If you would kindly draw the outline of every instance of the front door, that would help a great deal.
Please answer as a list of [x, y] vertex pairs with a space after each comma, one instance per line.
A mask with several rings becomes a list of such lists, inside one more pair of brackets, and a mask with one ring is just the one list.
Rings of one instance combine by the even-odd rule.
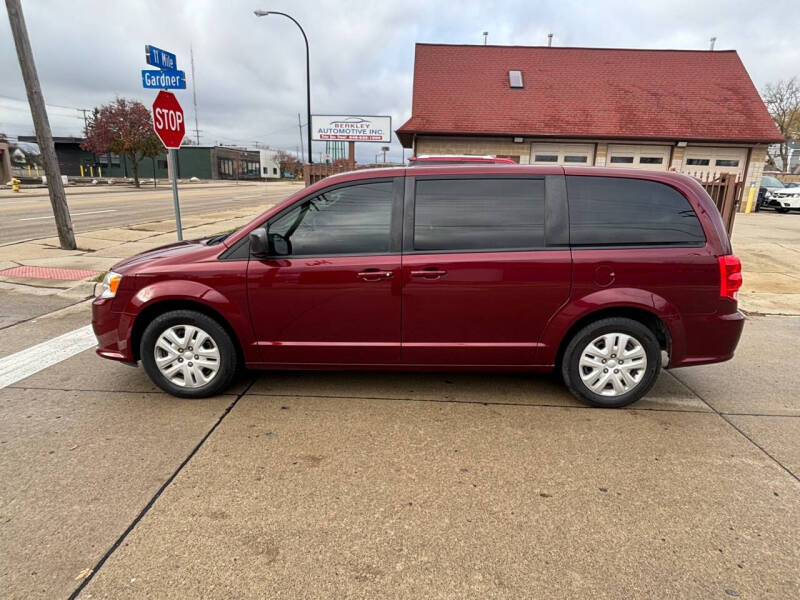
[[264, 362], [272, 364], [391, 364], [398, 359], [400, 351], [400, 270], [399, 235], [392, 236], [393, 220], [399, 231], [399, 215], [402, 211], [402, 178], [347, 183], [330, 188], [311, 198], [301, 200], [274, 217], [266, 224], [271, 250], [267, 258], [251, 257], [248, 266], [248, 297], [254, 331]]
[[[417, 178], [408, 182], [416, 191], [406, 204], [403, 267], [403, 363], [426, 365], [491, 365], [506, 366], [534, 364], [541, 333], [548, 320], [569, 297], [571, 283], [571, 259], [566, 237], [566, 211], [562, 176], [551, 177], [561, 191], [560, 208], [552, 212], [548, 201], [548, 235], [545, 234], [545, 178], [487, 177], [477, 178]], [[551, 229], [559, 239], [549, 235]]]

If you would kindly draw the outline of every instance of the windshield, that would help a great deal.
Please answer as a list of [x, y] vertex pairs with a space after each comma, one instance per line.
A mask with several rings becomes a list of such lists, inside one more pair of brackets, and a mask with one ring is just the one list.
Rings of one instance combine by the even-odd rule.
[[763, 176], [761, 182], [761, 187], [778, 187], [782, 188], [786, 186], [781, 182], [781, 181], [774, 177], [768, 176]]

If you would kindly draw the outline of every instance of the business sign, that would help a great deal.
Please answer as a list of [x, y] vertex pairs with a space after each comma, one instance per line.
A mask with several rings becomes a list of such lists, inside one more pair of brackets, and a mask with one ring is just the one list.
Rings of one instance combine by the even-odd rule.
[[177, 69], [177, 62], [175, 54], [165, 51], [151, 45], [145, 45], [145, 53], [146, 63], [157, 68], [167, 70], [173, 70]]
[[186, 89], [185, 71], [147, 70], [141, 70], [142, 86], [147, 89]]
[[371, 116], [311, 115], [312, 137], [314, 141], [343, 141], [366, 142], [378, 142], [391, 143], [391, 116]]

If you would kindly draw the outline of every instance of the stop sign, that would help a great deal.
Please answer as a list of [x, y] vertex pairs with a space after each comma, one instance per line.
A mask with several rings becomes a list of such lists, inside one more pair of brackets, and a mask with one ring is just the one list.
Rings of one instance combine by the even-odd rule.
[[158, 94], [153, 104], [153, 124], [155, 132], [161, 140], [165, 147], [169, 149], [176, 149], [180, 147], [185, 135], [185, 130], [184, 113], [174, 94], [161, 90]]

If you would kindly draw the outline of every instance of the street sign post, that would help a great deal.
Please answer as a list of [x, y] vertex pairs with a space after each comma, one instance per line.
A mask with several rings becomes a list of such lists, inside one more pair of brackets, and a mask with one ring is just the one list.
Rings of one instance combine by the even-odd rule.
[[168, 150], [169, 167], [172, 186], [178, 241], [183, 239], [177, 183], [177, 150], [181, 145], [185, 135], [185, 121], [183, 111], [175, 96], [170, 92], [162, 90], [158, 94], [153, 104], [153, 127], [157, 135]]

